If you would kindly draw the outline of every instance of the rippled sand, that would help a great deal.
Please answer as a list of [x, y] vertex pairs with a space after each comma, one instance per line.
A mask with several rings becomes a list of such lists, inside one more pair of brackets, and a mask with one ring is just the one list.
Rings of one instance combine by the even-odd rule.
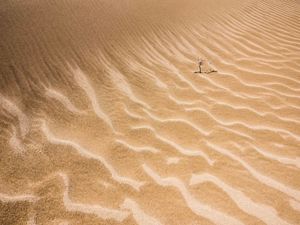
[[[162, 225], [203, 225], [268, 224], [273, 225], [300, 224], [300, 2], [296, 0], [142, 0], [52, 0], [1, 0], [0, 6], [0, 224], [51, 225], [93, 224]], [[198, 57], [206, 60], [203, 70], [214, 69], [219, 72], [207, 74], [196, 74]]]

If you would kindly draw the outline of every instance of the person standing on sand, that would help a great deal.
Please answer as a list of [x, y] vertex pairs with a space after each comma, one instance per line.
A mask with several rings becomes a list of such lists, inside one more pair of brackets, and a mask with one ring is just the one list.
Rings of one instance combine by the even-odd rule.
[[202, 69], [203, 61], [202, 59], [198, 59], [199, 73], [202, 73]]
[[195, 72], [196, 73], [202, 73], [202, 69], [203, 61], [202, 59], [198, 58], [198, 63], [199, 71]]

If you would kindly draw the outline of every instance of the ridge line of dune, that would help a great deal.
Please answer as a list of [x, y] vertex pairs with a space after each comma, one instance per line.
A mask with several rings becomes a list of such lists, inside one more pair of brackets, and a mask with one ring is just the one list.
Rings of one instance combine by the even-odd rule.
[[234, 225], [240, 225], [244, 224], [239, 220], [213, 208], [210, 206], [203, 203], [202, 203], [194, 198], [183, 183], [183, 182], [178, 179], [179, 178], [172, 177], [162, 178], [154, 171], [148, 166], [145, 164], [143, 164], [143, 168], [146, 173], [159, 185], [165, 187], [175, 187], [180, 193], [185, 201], [187, 205], [194, 213], [207, 219], [215, 223], [215, 224]]
[[80, 155], [86, 158], [91, 159], [98, 161], [105, 166], [106, 169], [110, 172], [113, 179], [122, 184], [126, 184], [130, 186], [136, 190], [139, 191], [140, 187], [143, 186], [144, 182], [137, 181], [126, 177], [120, 176], [112, 166], [112, 165], [107, 162], [103, 157], [95, 154], [89, 151], [78, 144], [72, 141], [57, 138], [52, 134], [47, 126], [45, 121], [43, 121], [41, 128], [47, 139], [50, 143], [61, 145], [69, 146], [76, 150]]

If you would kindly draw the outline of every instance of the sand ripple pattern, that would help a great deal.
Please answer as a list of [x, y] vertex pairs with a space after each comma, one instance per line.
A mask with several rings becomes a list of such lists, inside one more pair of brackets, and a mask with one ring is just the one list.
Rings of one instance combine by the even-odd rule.
[[[30, 225], [51, 224], [69, 225], [76, 224], [199, 225], [205, 224], [227, 225], [242, 224], [295, 225], [300, 223], [300, 3], [294, 0], [237, 0], [139, 1], [135, 0], [117, 1], [9, 1], [0, 2], [0, 42], [0, 224], [26, 224]], [[214, 67], [218, 72], [207, 74], [195, 74], [197, 57], [206, 59], [204, 70]]]

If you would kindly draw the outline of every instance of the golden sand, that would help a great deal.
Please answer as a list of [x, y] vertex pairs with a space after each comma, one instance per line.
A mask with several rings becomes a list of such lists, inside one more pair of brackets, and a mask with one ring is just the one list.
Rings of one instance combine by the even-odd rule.
[[[55, 0], [51, 1], [31, 0], [1, 0], [0, 8], [0, 224], [7, 225], [87, 225], [91, 224], [158, 225], [225, 225], [260, 224], [277, 225], [300, 224], [300, 3], [296, 0], [139, 0]], [[204, 59], [203, 71], [218, 70], [213, 73], [194, 73], [198, 69], [197, 58]]]

